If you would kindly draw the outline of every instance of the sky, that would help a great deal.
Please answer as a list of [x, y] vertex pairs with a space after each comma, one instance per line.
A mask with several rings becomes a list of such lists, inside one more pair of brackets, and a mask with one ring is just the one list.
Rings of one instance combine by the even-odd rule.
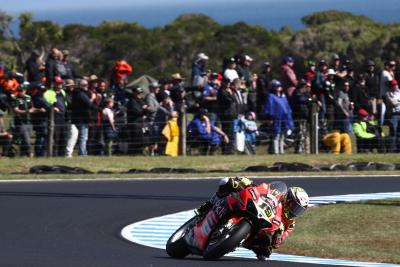
[[[67, 0], [63, 1], [57, 0], [50, 1], [46, 0], [0, 0], [0, 10], [16, 16], [21, 12], [31, 11], [35, 20], [50, 20], [63, 25], [71, 23], [77, 23], [91, 25], [96, 25], [105, 20], [119, 20], [138, 23], [148, 28], [162, 26], [170, 22], [183, 13], [201, 13], [209, 16], [221, 24], [231, 24], [242, 21], [252, 25], [261, 25], [267, 28], [278, 30], [282, 27], [288, 25], [295, 29], [302, 29], [301, 17], [323, 10], [333, 9], [352, 12], [357, 15], [365, 15], [379, 22], [385, 23], [400, 22], [400, 0], [166, 0], [76, 0]], [[17, 28], [16, 21], [13, 26]]]

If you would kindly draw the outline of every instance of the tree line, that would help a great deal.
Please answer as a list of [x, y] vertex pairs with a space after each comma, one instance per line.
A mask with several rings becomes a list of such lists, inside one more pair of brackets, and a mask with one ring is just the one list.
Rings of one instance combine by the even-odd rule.
[[332, 10], [312, 14], [301, 18], [305, 28], [295, 31], [287, 26], [278, 31], [269, 30], [261, 26], [252, 26], [242, 22], [230, 25], [221, 25], [209, 17], [201, 14], [184, 14], [165, 26], [148, 29], [135, 22], [107, 21], [95, 26], [76, 24], [60, 25], [51, 21], [36, 21], [31, 13], [21, 13], [18, 18], [19, 24], [19, 34], [12, 31], [11, 24], [14, 18], [6, 13], [0, 11], [0, 61], [4, 61], [8, 67], [17, 71], [23, 71], [24, 62], [34, 48], [46, 54], [53, 47], [70, 50], [72, 62], [78, 71], [86, 75], [94, 73], [107, 78], [116, 60], [124, 59], [133, 65], [135, 77], [145, 74], [161, 77], [176, 72], [189, 76], [193, 59], [197, 53], [203, 52], [210, 56], [209, 68], [215, 71], [221, 70], [222, 59], [241, 53], [249, 54], [255, 59], [254, 70], [264, 61], [271, 62], [276, 73], [283, 57], [289, 55], [296, 59], [295, 70], [301, 72], [305, 69], [305, 60], [329, 59], [334, 52], [344, 58], [350, 59], [355, 67], [362, 68], [368, 59], [374, 60], [378, 66], [388, 59], [396, 59], [400, 52], [400, 23], [382, 24], [367, 17]]

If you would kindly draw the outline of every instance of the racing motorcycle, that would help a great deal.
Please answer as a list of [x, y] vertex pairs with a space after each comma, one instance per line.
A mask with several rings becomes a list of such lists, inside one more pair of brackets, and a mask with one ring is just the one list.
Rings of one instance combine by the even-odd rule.
[[287, 188], [285, 184], [281, 182], [268, 184], [264, 183], [257, 186], [251, 186], [244, 189], [239, 192], [234, 192], [223, 198], [219, 199], [207, 213], [194, 216], [173, 233], [166, 244], [166, 250], [169, 256], [176, 258], [183, 258], [190, 254], [200, 255], [209, 260], [214, 260], [219, 258], [241, 246], [246, 247], [246, 244], [250, 244], [259, 231], [263, 229], [272, 234], [279, 229], [281, 222], [274, 218], [282, 214], [282, 207], [277, 200], [279, 194], [285, 194]]

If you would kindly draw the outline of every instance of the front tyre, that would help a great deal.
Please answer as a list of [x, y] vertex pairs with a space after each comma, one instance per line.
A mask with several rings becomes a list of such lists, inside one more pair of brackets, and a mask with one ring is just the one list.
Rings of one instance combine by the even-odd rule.
[[[223, 230], [220, 235], [215, 238], [211, 239], [208, 246], [204, 252], [203, 255], [204, 258], [210, 260], [214, 260], [219, 258], [232, 251], [240, 245], [241, 241], [245, 239], [250, 234], [251, 230], [251, 224], [247, 220], [243, 220], [228, 229]], [[218, 232], [222, 229], [217, 229]]]
[[197, 216], [192, 218], [184, 224], [177, 230], [171, 236], [168, 240], [166, 246], [166, 250], [168, 255], [173, 258], [183, 258], [190, 254], [190, 251], [184, 238], [189, 228], [190, 228], [197, 222], [198, 218]]

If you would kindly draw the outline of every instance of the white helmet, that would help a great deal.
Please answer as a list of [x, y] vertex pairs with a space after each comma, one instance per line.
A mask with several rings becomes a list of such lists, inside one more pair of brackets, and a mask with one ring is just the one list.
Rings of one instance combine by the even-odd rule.
[[289, 219], [293, 219], [304, 214], [304, 213], [308, 207], [309, 203], [309, 197], [305, 190], [303, 188], [297, 187], [290, 187], [287, 192], [285, 198], [284, 208], [283, 211], [285, 216]]

